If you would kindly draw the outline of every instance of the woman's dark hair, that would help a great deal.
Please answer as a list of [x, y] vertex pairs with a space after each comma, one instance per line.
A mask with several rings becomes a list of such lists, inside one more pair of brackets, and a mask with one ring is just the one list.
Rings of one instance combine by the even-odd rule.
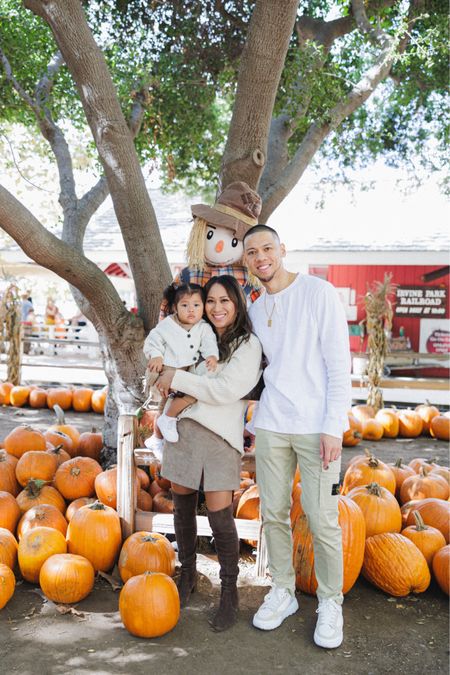
[[234, 277], [230, 275], [224, 275], [211, 278], [204, 287], [205, 297], [206, 299], [211, 288], [217, 284], [223, 287], [236, 308], [236, 316], [234, 322], [220, 337], [214, 327], [207, 317], [205, 318], [212, 326], [217, 336], [220, 361], [224, 361], [229, 360], [233, 352], [238, 348], [240, 344], [249, 340], [252, 333], [252, 325], [247, 312], [245, 295], [240, 285]]
[[171, 313], [177, 304], [184, 295], [189, 297], [195, 294], [199, 294], [204, 304], [205, 300], [205, 295], [203, 287], [198, 284], [185, 284], [179, 285], [172, 283], [164, 290], [163, 297], [167, 304], [167, 309]]

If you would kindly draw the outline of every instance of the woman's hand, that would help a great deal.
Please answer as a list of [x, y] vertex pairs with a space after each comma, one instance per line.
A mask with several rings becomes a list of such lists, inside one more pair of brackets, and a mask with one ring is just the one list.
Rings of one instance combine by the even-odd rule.
[[171, 371], [166, 371], [161, 374], [155, 384], [157, 388], [161, 395], [165, 398], [169, 395], [173, 378], [175, 374], [175, 370]]

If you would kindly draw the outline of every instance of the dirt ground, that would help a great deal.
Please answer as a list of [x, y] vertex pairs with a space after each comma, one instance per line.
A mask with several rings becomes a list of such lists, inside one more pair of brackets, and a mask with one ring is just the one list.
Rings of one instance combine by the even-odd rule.
[[[276, 630], [267, 632], [258, 631], [251, 626], [251, 617], [265, 595], [269, 581], [254, 578], [252, 560], [247, 549], [241, 558], [240, 593], [241, 612], [238, 623], [226, 633], [216, 634], [208, 628], [207, 617], [219, 597], [218, 568], [213, 555], [198, 555], [202, 581], [190, 607], [182, 611], [179, 623], [172, 632], [158, 639], [143, 640], [130, 636], [121, 623], [118, 611], [118, 594], [105, 579], [98, 579], [92, 594], [68, 613], [62, 614], [54, 604], [44, 598], [39, 588], [25, 582], [19, 582], [14, 597], [0, 613], [0, 673], [25, 675], [82, 674], [100, 675], [157, 672], [170, 675], [211, 674], [229, 675], [241, 673], [259, 675], [267, 675], [277, 672], [311, 675], [333, 672], [354, 675], [449, 673], [448, 599], [434, 583], [423, 595], [393, 598], [376, 589], [361, 578], [346, 597], [344, 606], [345, 636], [343, 645], [335, 650], [318, 649], [313, 643], [316, 601], [312, 596], [300, 595], [300, 611]], [[448, 465], [448, 448], [444, 443], [426, 438], [409, 442], [400, 440], [363, 444], [387, 462], [402, 456], [405, 462], [416, 456], [438, 457], [441, 463]], [[44, 429], [54, 420], [51, 411], [0, 409], [0, 438], [23, 420]], [[85, 430], [100, 425], [101, 417], [93, 414], [67, 413], [67, 420]], [[344, 468], [351, 456], [361, 451], [361, 445], [355, 449], [344, 449]]]

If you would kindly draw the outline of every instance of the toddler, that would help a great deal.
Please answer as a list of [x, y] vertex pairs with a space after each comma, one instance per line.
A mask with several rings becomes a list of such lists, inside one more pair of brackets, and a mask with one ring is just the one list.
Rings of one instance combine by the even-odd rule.
[[[204, 308], [204, 292], [202, 286], [195, 284], [185, 284], [177, 286], [172, 284], [164, 291], [164, 298], [171, 313], [151, 330], [144, 343], [144, 354], [149, 359], [146, 374], [146, 389], [153, 386], [163, 369], [172, 369], [181, 368], [186, 370], [192, 365], [196, 365], [202, 356], [205, 360], [208, 371], [215, 371], [219, 355], [217, 341], [212, 327], [202, 319]], [[185, 408], [197, 400], [180, 392], [170, 396], [170, 402], [166, 407], [167, 399], [163, 398], [158, 406], [161, 413], [156, 423], [164, 439], [170, 442], [178, 442], [177, 417]]]

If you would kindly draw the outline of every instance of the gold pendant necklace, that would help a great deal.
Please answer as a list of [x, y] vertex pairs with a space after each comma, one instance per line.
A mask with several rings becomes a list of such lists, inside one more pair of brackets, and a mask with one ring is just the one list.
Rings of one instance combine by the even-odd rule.
[[267, 326], [270, 328], [272, 325], [272, 317], [274, 313], [276, 306], [276, 302], [277, 301], [273, 300], [273, 305], [270, 314], [267, 310], [267, 302], [266, 304], [267, 296], [267, 291], [264, 295], [264, 307], [267, 318]]

